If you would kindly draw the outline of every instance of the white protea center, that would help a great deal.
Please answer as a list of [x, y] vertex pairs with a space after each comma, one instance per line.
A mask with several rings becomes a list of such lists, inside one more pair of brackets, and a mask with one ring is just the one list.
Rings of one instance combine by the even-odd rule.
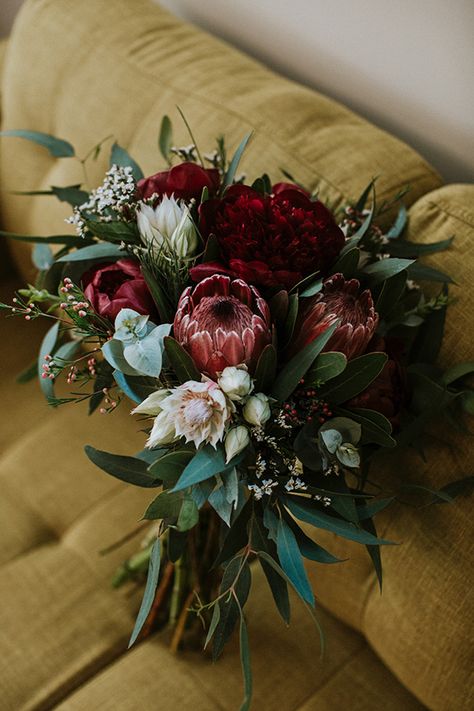
[[[203, 443], [208, 443], [215, 447], [223, 439], [232, 411], [232, 405], [215, 381], [206, 380], [205, 382], [189, 381], [172, 390], [164, 397], [157, 398], [155, 393], [133, 411], [137, 414], [156, 414], [156, 418], [146, 446], [150, 448], [170, 443], [182, 437], [188, 442], [193, 442], [197, 448]], [[150, 400], [151, 407], [146, 403]]]

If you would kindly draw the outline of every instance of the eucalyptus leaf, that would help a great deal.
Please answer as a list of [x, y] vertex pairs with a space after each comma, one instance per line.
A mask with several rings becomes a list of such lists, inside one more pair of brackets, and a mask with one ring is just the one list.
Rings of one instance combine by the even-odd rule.
[[318, 528], [330, 531], [344, 538], [365, 544], [374, 545], [394, 545], [391, 541], [377, 538], [371, 534], [358, 527], [353, 523], [322, 512], [315, 506], [313, 506], [302, 497], [290, 496], [283, 496], [282, 500], [287, 509], [297, 518]]
[[240, 647], [240, 654], [242, 671], [244, 683], [244, 698], [239, 710], [240, 711], [249, 711], [251, 705], [253, 688], [250, 655], [250, 650], [247, 629], [244, 616], [241, 607], [240, 609], [240, 631], [239, 635]]
[[64, 263], [80, 261], [98, 260], [105, 259], [119, 259], [125, 256], [123, 249], [117, 245], [106, 243], [97, 243], [76, 250], [72, 252], [69, 252], [58, 259], [57, 262]]
[[0, 230], [0, 236], [22, 242], [31, 243], [36, 243], [40, 244], [44, 243], [53, 244], [58, 244], [70, 247], [76, 247], [88, 242], [75, 235], [64, 235], [42, 236], [34, 236], [17, 234], [2, 230]]
[[315, 602], [314, 596], [303, 562], [302, 556], [293, 532], [284, 519], [279, 518], [277, 528], [277, 548], [278, 556], [282, 568], [301, 596], [309, 605], [314, 606]]
[[191, 450], [186, 450], [177, 450], [166, 453], [156, 461], [151, 464], [148, 469], [149, 473], [165, 482], [175, 482], [177, 480], [184, 469], [194, 456], [194, 452]]
[[45, 271], [49, 269], [54, 262], [54, 256], [52, 251], [49, 245], [45, 244], [37, 243], [34, 247], [32, 253], [32, 260], [34, 265], [37, 269], [41, 271]]
[[326, 399], [333, 405], [337, 405], [345, 402], [354, 397], [367, 388], [370, 384], [381, 372], [387, 361], [387, 355], [384, 353], [374, 352], [360, 356], [349, 361], [343, 373], [322, 386], [318, 392], [318, 394]]
[[338, 325], [338, 321], [329, 327], [312, 342], [307, 345], [292, 358], [283, 368], [278, 375], [272, 389], [272, 394], [277, 400], [282, 401], [286, 400], [291, 394], [299, 383], [332, 336]]
[[407, 211], [405, 207], [401, 206], [399, 210], [395, 221], [391, 228], [388, 231], [386, 235], [390, 240], [399, 238], [403, 231], [406, 225], [407, 221]]
[[255, 386], [255, 391], [265, 393], [269, 391], [275, 379], [277, 367], [277, 353], [275, 348], [272, 344], [268, 344], [263, 350], [258, 360], [254, 376]]
[[134, 457], [118, 455], [97, 449], [89, 445], [85, 445], [85, 452], [89, 459], [99, 468], [118, 479], [127, 483], [146, 488], [153, 488], [160, 485], [162, 482], [148, 471], [148, 464], [144, 461]]
[[111, 339], [103, 344], [101, 350], [106, 361], [115, 369], [126, 375], [138, 375], [137, 371], [128, 363], [124, 356], [124, 344], [119, 340], [115, 339]]
[[68, 142], [62, 139], [57, 138], [49, 134], [41, 132], [19, 129], [15, 129], [9, 130], [0, 131], [0, 136], [9, 136], [22, 138], [33, 142], [48, 150], [51, 156], [58, 158], [67, 157], [74, 157], [75, 153], [73, 146]]
[[180, 532], [184, 532], [193, 528], [199, 522], [199, 510], [194, 500], [189, 497], [185, 497], [180, 510], [177, 523], [177, 527]]
[[224, 597], [222, 597], [219, 603], [220, 607], [220, 618], [214, 634], [213, 653], [214, 662], [220, 655], [226, 642], [232, 633], [236, 623], [240, 615], [240, 611], [244, 606], [247, 600], [249, 594], [251, 582], [251, 575], [250, 568], [247, 562], [243, 562], [239, 556], [231, 560], [226, 567], [223, 576], [220, 588], [220, 593], [223, 594], [232, 587], [235, 594]]
[[200, 482], [233, 468], [242, 458], [241, 454], [236, 456], [227, 465], [225, 461], [225, 452], [220, 445], [216, 450], [209, 444], [198, 450], [193, 458], [186, 466], [173, 491], [179, 491]]
[[164, 339], [164, 346], [171, 366], [181, 383], [191, 380], [201, 382], [201, 375], [190, 355], [184, 349], [175, 339], [170, 336], [166, 336]]
[[411, 242], [404, 240], [396, 240], [392, 241], [386, 246], [386, 250], [390, 255], [395, 257], [410, 258], [436, 253], [448, 249], [452, 244], [454, 237], [450, 237], [450, 238], [433, 243], [421, 243]]
[[171, 324], [162, 324], [152, 330], [148, 335], [134, 343], [125, 346], [123, 353], [125, 360], [139, 373], [151, 377], [159, 378], [161, 372], [164, 343], [164, 338], [169, 335], [171, 328]]
[[304, 298], [311, 297], [315, 295], [321, 291], [323, 284], [323, 279], [317, 279], [317, 280], [305, 288], [300, 294], [300, 298]]
[[371, 281], [372, 285], [380, 283], [409, 268], [414, 264], [414, 260], [409, 259], [387, 258], [368, 265], [362, 270], [364, 274], [368, 276]]
[[429, 266], [416, 262], [409, 267], [408, 274], [410, 278], [416, 281], [426, 281], [437, 282], [445, 284], [456, 283], [448, 274]]
[[335, 273], [342, 273], [346, 279], [353, 277], [353, 276], [357, 270], [360, 258], [360, 250], [356, 247], [352, 247], [351, 249], [341, 255], [331, 270]]
[[141, 605], [128, 646], [130, 648], [136, 641], [150, 612], [154, 601], [159, 578], [161, 555], [161, 544], [158, 538], [154, 543], [151, 552], [149, 564], [147, 581]]
[[[290, 604], [287, 584], [275, 570], [264, 559], [259, 557], [261, 566], [268, 583], [278, 610], [285, 623], [289, 625], [290, 619]], [[250, 540], [253, 550], [258, 552], [263, 551], [275, 560], [277, 556], [276, 546], [268, 537], [264, 530], [262, 520], [253, 515], [250, 530]]]
[[180, 514], [184, 500], [182, 494], [166, 490], [159, 493], [157, 497], [149, 504], [143, 516], [143, 519], [148, 520], [168, 519], [177, 520]]
[[172, 128], [172, 124], [170, 118], [165, 114], [162, 119], [160, 129], [158, 141], [158, 145], [161, 153], [168, 165], [171, 165], [170, 155], [170, 151], [173, 143]]
[[343, 353], [335, 352], [324, 352], [319, 354], [314, 363], [309, 370], [305, 378], [306, 383], [311, 384], [322, 384], [341, 374], [344, 370], [347, 364], [347, 358]]
[[228, 187], [232, 185], [235, 177], [236, 172], [242, 156], [252, 135], [252, 131], [251, 133], [246, 134], [237, 149], [234, 155], [231, 160], [227, 171], [224, 177], [224, 186]]
[[43, 378], [43, 369], [42, 367], [45, 362], [45, 357], [48, 355], [52, 355], [58, 338], [60, 325], [58, 320], [56, 321], [47, 332], [44, 337], [40, 346], [38, 358], [38, 376], [40, 385], [44, 396], [48, 399], [54, 397], [54, 380], [49, 378]]
[[135, 180], [138, 181], [144, 177], [142, 170], [125, 149], [118, 145], [115, 141], [111, 150], [110, 161], [110, 165], [116, 165], [122, 167], [130, 167], [132, 170], [132, 174]]

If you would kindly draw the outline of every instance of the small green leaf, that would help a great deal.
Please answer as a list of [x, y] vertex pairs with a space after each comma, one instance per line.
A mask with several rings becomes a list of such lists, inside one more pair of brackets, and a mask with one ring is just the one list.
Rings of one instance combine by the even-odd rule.
[[407, 269], [414, 264], [414, 260], [410, 259], [387, 258], [368, 265], [361, 271], [369, 277], [373, 285], [380, 283]]
[[323, 279], [318, 279], [303, 290], [300, 294], [300, 298], [305, 298], [313, 296], [320, 292], [322, 288], [323, 283]]
[[335, 352], [324, 352], [319, 355], [307, 373], [305, 378], [306, 384], [322, 384], [341, 374], [347, 366], [347, 358], [343, 353]]
[[407, 277], [406, 271], [403, 271], [384, 281], [382, 289], [376, 303], [376, 310], [381, 318], [385, 318], [391, 314], [391, 313], [397, 305], [405, 290]]
[[299, 306], [298, 294], [290, 294], [289, 297], [288, 309], [283, 329], [282, 340], [283, 348], [290, 343], [294, 332]]
[[59, 258], [56, 262], [67, 263], [79, 261], [83, 261], [109, 259], [119, 259], [124, 257], [125, 255], [124, 251], [117, 245], [102, 242], [84, 247], [68, 253]]
[[164, 345], [170, 364], [179, 380], [182, 383], [191, 380], [199, 382], [201, 381], [201, 375], [190, 355], [184, 349], [175, 339], [167, 335], [164, 339]]
[[263, 350], [258, 360], [254, 376], [255, 384], [255, 391], [265, 393], [269, 391], [275, 379], [277, 367], [277, 355], [275, 347], [272, 344], [268, 344]]
[[0, 136], [20, 137], [33, 142], [48, 150], [51, 156], [58, 158], [67, 157], [73, 157], [75, 153], [73, 146], [68, 142], [45, 133], [19, 129], [11, 130], [0, 131]]
[[128, 167], [132, 168], [132, 174], [136, 182], [137, 181], [143, 178], [144, 174], [139, 166], [132, 158], [126, 150], [114, 142], [111, 150], [110, 165], [117, 165], [121, 167]]
[[[138, 374], [136, 370], [128, 363], [123, 354], [124, 348], [124, 344], [117, 339], [111, 339], [104, 343], [101, 349], [105, 360], [115, 369], [126, 375], [134, 376]], [[134, 397], [132, 399], [137, 402], [141, 402]]]
[[224, 186], [229, 187], [233, 183], [237, 169], [243, 154], [252, 135], [252, 131], [251, 133], [246, 134], [237, 149], [230, 163], [227, 171], [224, 178]]
[[312, 342], [307, 345], [300, 351], [286, 364], [278, 375], [272, 389], [272, 394], [277, 400], [284, 401], [289, 397], [306, 373], [332, 336], [338, 325], [338, 321], [329, 327]]
[[122, 220], [116, 220], [108, 222], [101, 221], [94, 219], [90, 216], [84, 219], [87, 229], [95, 236], [107, 242], [116, 243], [119, 247], [122, 243], [133, 244], [140, 244], [140, 237], [138, 231], [138, 227], [136, 222], [126, 222]]
[[217, 602], [214, 606], [213, 613], [207, 636], [204, 645], [204, 649], [206, 649], [209, 643], [213, 636], [217, 626], [220, 620], [220, 612], [219, 603]]
[[169, 166], [171, 166], [170, 151], [173, 143], [172, 128], [172, 124], [170, 118], [165, 114], [162, 119], [159, 133], [158, 144], [161, 154]]
[[122, 481], [138, 486], [146, 488], [152, 488], [157, 487], [161, 484], [160, 480], [148, 471], [148, 464], [144, 461], [135, 457], [125, 456], [110, 453], [96, 449], [89, 445], [85, 445], [85, 452], [89, 459], [98, 467], [107, 473]]
[[147, 581], [141, 605], [128, 646], [129, 648], [135, 643], [150, 612], [154, 601], [159, 578], [161, 555], [161, 544], [158, 538], [154, 543], [151, 552], [149, 564]]
[[349, 410], [338, 410], [339, 412], [352, 418], [361, 424], [362, 428], [362, 444], [372, 443], [391, 448], [396, 446], [396, 441], [391, 435], [392, 427], [389, 421], [381, 413], [365, 408], [353, 408]]
[[184, 498], [179, 514], [177, 524], [178, 530], [182, 532], [192, 529], [199, 521], [199, 511], [195, 501], [191, 498]]
[[40, 385], [44, 395], [48, 399], [54, 397], [54, 380], [42, 377], [43, 371], [42, 367], [45, 361], [45, 356], [52, 355], [58, 338], [60, 325], [59, 321], [56, 321], [47, 332], [42, 341], [39, 352], [38, 359], [38, 376]]
[[360, 356], [349, 361], [343, 373], [321, 387], [318, 394], [326, 399], [333, 405], [337, 405], [345, 402], [354, 397], [367, 388], [374, 379], [379, 375], [386, 363], [388, 356], [384, 353], [374, 352]]

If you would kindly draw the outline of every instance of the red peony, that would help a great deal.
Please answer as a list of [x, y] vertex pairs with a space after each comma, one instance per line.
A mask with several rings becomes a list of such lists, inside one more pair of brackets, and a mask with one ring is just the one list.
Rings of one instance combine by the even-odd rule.
[[270, 310], [267, 304], [256, 289], [239, 279], [233, 280], [227, 276], [215, 275], [201, 281], [195, 288], [187, 287], [180, 298], [174, 322], [174, 336], [178, 341], [190, 354], [199, 370], [214, 379], [225, 367], [246, 364], [252, 372], [264, 347], [271, 342]]
[[121, 309], [130, 308], [144, 315], [156, 313], [156, 309], [138, 263], [130, 259], [121, 259], [111, 264], [102, 264], [83, 275], [82, 281], [85, 285], [84, 295], [98, 314], [113, 321]]
[[367, 352], [386, 352], [389, 357], [383, 369], [376, 379], [362, 392], [344, 404], [348, 407], [371, 409], [384, 415], [391, 423], [395, 430], [399, 428], [401, 411], [407, 396], [407, 385], [405, 372], [401, 363], [401, 348], [393, 341], [388, 343], [382, 338], [377, 338], [370, 344]]
[[210, 265], [204, 264], [194, 267], [190, 272], [196, 282], [217, 270], [242, 279], [247, 282], [268, 287], [278, 287], [290, 288], [306, 276], [314, 272], [325, 273], [334, 262], [345, 243], [345, 238], [329, 210], [320, 202], [312, 202], [302, 189], [285, 183], [276, 185], [273, 195], [264, 195], [247, 186], [237, 185], [230, 187], [223, 198], [206, 201], [200, 208], [200, 228], [203, 236], [216, 235], [222, 258], [222, 263]]
[[291, 354], [295, 353], [314, 340], [324, 331], [339, 319], [339, 326], [323, 350], [327, 351], [338, 351], [344, 353], [349, 360], [364, 353], [377, 327], [379, 318], [374, 307], [371, 293], [368, 289], [360, 293], [360, 283], [355, 279], [346, 281], [343, 275], [338, 273], [326, 280], [320, 293], [313, 297], [304, 300], [304, 305], [299, 313], [295, 329], [294, 339], [291, 346]]
[[215, 194], [219, 187], [220, 181], [219, 171], [215, 169], [205, 169], [191, 162], [184, 162], [169, 169], [140, 180], [137, 185], [139, 193], [141, 199], [151, 198], [155, 193], [160, 197], [173, 195], [177, 199], [189, 200], [193, 198], [199, 201], [204, 187], [208, 188], [210, 195]]

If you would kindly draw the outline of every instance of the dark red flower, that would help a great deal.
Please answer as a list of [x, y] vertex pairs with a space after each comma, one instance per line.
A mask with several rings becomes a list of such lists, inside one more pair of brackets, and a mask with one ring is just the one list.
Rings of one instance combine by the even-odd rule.
[[375, 310], [371, 293], [368, 289], [360, 293], [360, 284], [357, 279], [346, 280], [342, 274], [338, 273], [324, 281], [322, 290], [316, 296], [303, 300], [303, 305], [298, 316], [290, 352], [294, 354], [313, 341], [330, 326], [339, 320], [339, 324], [335, 332], [325, 347], [324, 351], [338, 351], [344, 353], [349, 360], [364, 353], [377, 328], [379, 317]]
[[85, 284], [84, 295], [98, 314], [113, 321], [121, 309], [130, 308], [144, 315], [156, 315], [156, 309], [138, 263], [130, 259], [121, 259], [116, 262], [103, 264], [86, 272], [81, 280]]
[[[200, 206], [200, 229], [204, 237], [215, 234], [223, 258], [221, 271], [225, 271], [250, 283], [270, 287], [281, 287], [290, 288], [303, 278], [314, 272], [326, 273], [337, 257], [345, 242], [345, 238], [329, 210], [320, 202], [312, 202], [302, 189], [288, 184], [278, 184], [273, 195], [264, 195], [247, 186], [235, 185], [228, 189], [223, 199], [208, 200]], [[200, 265], [191, 270], [191, 276], [196, 281], [202, 278], [206, 265]]]
[[149, 177], [141, 179], [137, 185], [139, 194], [141, 199], [151, 198], [155, 193], [160, 197], [173, 195], [177, 199], [181, 198], [187, 200], [194, 198], [198, 201], [205, 186], [211, 195], [215, 194], [219, 186], [220, 180], [219, 171], [215, 169], [205, 169], [191, 162], [184, 162], [164, 171], [159, 172]]
[[398, 429], [400, 424], [400, 417], [402, 408], [407, 399], [407, 381], [405, 371], [402, 364], [402, 356], [401, 349], [395, 341], [387, 342], [382, 338], [376, 338], [372, 342], [366, 352], [386, 352], [389, 357], [383, 369], [376, 379], [362, 392], [346, 403], [345, 407], [364, 408], [376, 411], [385, 416], [391, 423], [394, 429]]
[[247, 365], [252, 373], [263, 349], [271, 340], [270, 310], [267, 304], [256, 289], [239, 279], [232, 280], [227, 276], [215, 275], [201, 281], [195, 288], [188, 287], [180, 297], [173, 327], [175, 338], [190, 354], [199, 370], [214, 379], [227, 366]]

